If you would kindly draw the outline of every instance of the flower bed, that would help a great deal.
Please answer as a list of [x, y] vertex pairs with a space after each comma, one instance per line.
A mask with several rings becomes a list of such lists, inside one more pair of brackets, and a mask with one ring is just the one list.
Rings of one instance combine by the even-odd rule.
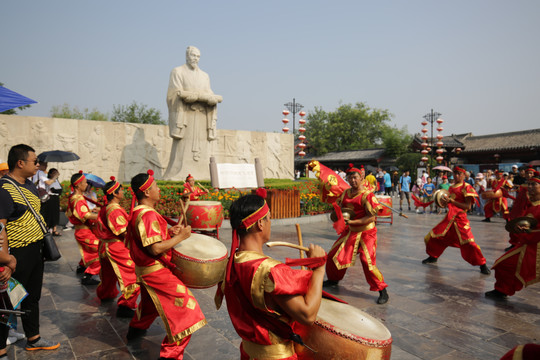
[[[319, 195], [318, 180], [309, 179], [298, 181], [271, 179], [265, 179], [267, 189], [297, 189], [300, 193], [300, 197], [301, 211], [302, 215], [310, 215], [323, 213], [331, 211], [332, 206], [321, 201]], [[161, 193], [161, 200], [156, 207], [157, 211], [170, 217], [178, 217], [181, 211], [179, 203], [184, 187], [179, 183], [158, 181]], [[208, 182], [201, 182], [203, 186], [211, 191], [198, 199], [208, 201], [220, 201], [223, 207], [225, 219], [229, 217], [229, 210], [232, 203], [241, 196], [251, 193], [251, 190], [229, 189], [213, 189]], [[60, 200], [60, 205], [64, 211], [67, 207], [67, 200], [70, 191], [68, 182], [63, 182], [64, 191]], [[123, 207], [129, 210], [131, 202], [131, 193], [129, 184], [124, 184], [124, 189], [125, 199], [122, 203]], [[103, 202], [103, 192], [99, 189], [95, 189], [97, 195], [100, 202]]]

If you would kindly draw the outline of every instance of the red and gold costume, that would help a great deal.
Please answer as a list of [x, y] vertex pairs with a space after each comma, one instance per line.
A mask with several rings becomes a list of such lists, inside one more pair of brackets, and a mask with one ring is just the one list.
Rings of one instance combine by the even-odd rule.
[[[377, 230], [375, 226], [375, 221], [363, 226], [348, 226], [332, 247], [328, 254], [326, 266], [326, 273], [329, 280], [338, 281], [343, 278], [348, 268], [354, 265], [357, 253], [359, 253], [365, 277], [370, 286], [370, 291], [381, 291], [387, 287], [382, 274], [379, 270], [376, 265]], [[366, 216], [376, 215], [378, 211], [382, 207], [372, 191], [369, 189], [361, 192], [353, 197], [350, 194], [352, 190], [348, 189], [342, 195], [340, 200], [342, 208], [353, 208], [355, 216], [350, 220], [362, 218]]]
[[187, 181], [184, 185], [184, 189], [183, 194], [189, 194], [189, 199], [190, 201], [194, 201], [198, 200], [200, 196], [204, 195], [206, 192], [202, 190], [199, 187], [195, 186], [191, 186]]
[[130, 254], [124, 243], [124, 239], [129, 217], [126, 211], [118, 203], [111, 203], [101, 209], [99, 217], [100, 237], [101, 241], [99, 255], [100, 253], [101, 271], [100, 275], [101, 281], [96, 290], [97, 296], [101, 299], [113, 299], [119, 294], [116, 285], [118, 283], [122, 294], [118, 301], [118, 305], [125, 306], [135, 310], [138, 296], [140, 292], [139, 286], [136, 282], [135, 268], [135, 264], [131, 258]]
[[148, 329], [155, 319], [159, 315], [164, 324], [167, 334], [163, 340], [160, 353], [160, 357], [182, 359], [184, 350], [188, 343], [191, 335], [207, 323], [198, 303], [191, 292], [171, 271], [167, 266], [171, 264], [172, 250], [157, 256], [151, 255], [146, 248], [152, 244], [170, 239], [166, 220], [151, 207], [144, 205], [138, 205], [133, 210], [127, 233], [131, 255], [134, 262], [137, 281], [141, 286], [141, 299], [135, 315], [131, 322], [130, 327], [141, 329]]
[[[504, 219], [509, 219], [510, 211], [509, 213], [507, 199], [503, 194], [499, 197], [488, 199], [484, 206], [485, 217], [489, 218], [493, 217], [496, 213], [501, 213]], [[494, 182], [493, 190], [496, 194], [499, 189], [502, 192], [501, 188], [506, 185], [506, 181], [504, 178]]]
[[[479, 247], [474, 240], [469, 221], [467, 217], [467, 212], [451, 203], [448, 203], [448, 212], [443, 220], [437, 225], [425, 236], [426, 252], [430, 257], [437, 258], [441, 255], [448, 246], [460, 248], [462, 258], [472, 265], [477, 266], [485, 265], [486, 261]], [[449, 189], [449, 197], [453, 199], [457, 202], [466, 203], [468, 198], [474, 198], [478, 196], [475, 190], [470, 184], [463, 182], [462, 184], [452, 185]]]
[[300, 295], [305, 296], [313, 272], [306, 270], [296, 270], [269, 257], [252, 251], [239, 251], [234, 254], [234, 262], [230, 274], [230, 279], [222, 287], [226, 300], [228, 311], [235, 330], [242, 339], [242, 343], [240, 348], [242, 360], [255, 359], [297, 359], [292, 341], [282, 338], [265, 328], [256, 317], [251, 316], [250, 312], [245, 310], [245, 306], [250, 306], [260, 312], [278, 318], [292, 326], [294, 322], [285, 314], [281, 314], [269, 308], [265, 298], [265, 294], [282, 295]]
[[95, 226], [95, 221], [89, 219], [91, 212], [89, 209], [86, 199], [83, 195], [74, 194], [70, 196], [68, 203], [68, 208], [66, 214], [71, 223], [75, 225], [75, 238], [79, 246], [83, 265], [87, 267], [85, 273], [92, 275], [96, 275], [100, 273], [101, 266], [100, 265], [98, 249], [99, 247], [99, 240], [91, 229]]
[[[514, 247], [508, 251], [498, 259], [496, 261], [492, 268], [495, 269], [495, 289], [505, 294], [510, 296], [524, 287], [528, 286], [540, 281], [540, 249], [538, 245], [540, 240], [540, 231], [533, 233], [521, 233], [514, 237], [517, 241]], [[523, 215], [533, 217], [540, 222], [540, 200], [532, 203], [525, 211]], [[535, 229], [540, 229], [539, 224]]]
[[528, 343], [530, 344], [518, 345], [505, 354], [500, 360], [535, 360], [540, 359], [540, 345], [538, 344]]

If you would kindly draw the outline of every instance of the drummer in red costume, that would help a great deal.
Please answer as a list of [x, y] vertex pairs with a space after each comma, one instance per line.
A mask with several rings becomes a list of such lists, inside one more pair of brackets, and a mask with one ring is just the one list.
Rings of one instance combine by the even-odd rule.
[[[510, 220], [523, 216], [527, 208], [531, 205], [528, 194], [528, 180], [535, 176], [540, 175], [539, 172], [530, 167], [525, 173], [525, 183], [518, 186], [516, 198], [514, 202], [508, 218]], [[504, 250], [507, 251], [511, 249], [511, 248], [519, 243], [519, 235], [514, 233], [510, 233], [510, 238], [509, 240], [510, 246]]]
[[[481, 220], [484, 222], [491, 222], [490, 218], [494, 216], [496, 212], [497, 213], [501, 213], [504, 219], [508, 221], [509, 217], [508, 202], [507, 200], [508, 192], [505, 193], [507, 194], [500, 197], [488, 199], [484, 206], [485, 219]], [[505, 179], [502, 172], [496, 170], [495, 174], [497, 178], [492, 182], [492, 189], [494, 193], [500, 189], [502, 193], [504, 188], [507, 184], [507, 179]]]
[[236, 331], [242, 339], [240, 350], [242, 360], [255, 359], [297, 359], [294, 349], [293, 341], [289, 338], [295, 321], [308, 325], [314, 322], [321, 302], [324, 273], [325, 252], [320, 246], [310, 245], [308, 255], [313, 270], [296, 270], [263, 254], [262, 246], [270, 239], [271, 229], [271, 215], [265, 199], [264, 190], [259, 189], [256, 195], [246, 195], [235, 201], [230, 208], [231, 224], [233, 231], [233, 242], [224, 282], [219, 284], [216, 296], [216, 305], [219, 309], [224, 293], [229, 314]]
[[473, 204], [474, 198], [478, 196], [476, 192], [472, 186], [464, 181], [466, 176], [465, 169], [455, 166], [453, 170], [455, 183], [449, 189], [450, 196], [441, 199], [448, 205], [448, 212], [443, 220], [437, 225], [425, 236], [426, 253], [430, 256], [422, 261], [423, 264], [435, 263], [447, 247], [459, 247], [464, 260], [474, 266], [480, 266], [480, 270], [482, 274], [489, 275], [490, 271], [486, 265], [486, 261], [479, 247], [474, 240], [469, 221], [467, 217], [467, 212]]
[[528, 180], [528, 190], [530, 205], [524, 212], [523, 215], [535, 218], [539, 222], [534, 229], [518, 225], [519, 232], [517, 237], [518, 243], [498, 259], [492, 267], [495, 271], [495, 289], [486, 293], [485, 296], [497, 299], [503, 299], [514, 294], [523, 288], [540, 281], [540, 250], [539, 246], [540, 238], [540, 176], [537, 175]]
[[176, 225], [168, 229], [167, 221], [154, 209], [160, 198], [160, 191], [153, 177], [153, 171], [149, 170], [147, 174], [142, 173], [135, 176], [131, 181], [131, 187], [139, 205], [133, 209], [127, 232], [127, 239], [134, 264], [138, 282], [141, 286], [141, 299], [135, 315], [130, 323], [127, 338], [131, 340], [143, 335], [159, 314], [167, 333], [161, 345], [160, 358], [167, 359], [183, 359], [183, 354], [192, 334], [208, 323], [191, 291], [169, 270], [175, 266], [171, 263], [172, 251], [175, 245], [188, 238], [192, 232], [190, 226]]
[[375, 223], [378, 210], [382, 207], [371, 189], [366, 187], [364, 168], [358, 169], [350, 166], [347, 171], [347, 180], [351, 187], [343, 192], [338, 202], [341, 208], [350, 208], [354, 210], [354, 217], [344, 222], [347, 226], [329, 252], [326, 264], [326, 272], [328, 280], [324, 281], [324, 286], [336, 286], [345, 275], [347, 269], [355, 264], [357, 254], [359, 254], [366, 280], [370, 286], [370, 290], [380, 292], [376, 303], [385, 304], [389, 298], [383, 276], [376, 265], [377, 231]]
[[68, 208], [66, 214], [71, 223], [75, 225], [75, 238], [78, 244], [81, 255], [81, 262], [79, 266], [85, 266], [84, 274], [81, 282], [84, 285], [96, 285], [100, 282], [92, 277], [99, 274], [101, 269], [98, 252], [99, 240], [92, 230], [96, 223], [98, 213], [90, 211], [88, 205], [87, 200], [83, 194], [88, 185], [86, 178], [82, 171], [71, 176], [71, 186], [73, 191], [68, 200]]
[[125, 244], [125, 235], [128, 224], [129, 216], [119, 202], [124, 199], [124, 191], [122, 185], [111, 176], [111, 181], [106, 184], [103, 188], [107, 205], [101, 208], [98, 220], [100, 231], [100, 254], [101, 270], [100, 277], [102, 280], [96, 290], [97, 296], [101, 299], [114, 299], [118, 294], [117, 285], [118, 283], [122, 294], [118, 300], [117, 317], [133, 317], [140, 291], [139, 285], [136, 282], [135, 265]]
[[185, 198], [189, 198], [190, 201], [194, 201], [198, 200], [200, 196], [205, 194], [209, 192], [205, 188], [205, 190], [200, 189], [199, 187], [195, 186], [195, 182], [194, 177], [189, 174], [186, 178], [184, 185], [183, 197]]

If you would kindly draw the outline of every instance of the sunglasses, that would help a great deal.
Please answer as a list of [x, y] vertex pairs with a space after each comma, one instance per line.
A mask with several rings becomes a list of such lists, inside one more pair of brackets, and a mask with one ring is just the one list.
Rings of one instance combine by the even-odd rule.
[[[36, 159], [34, 160], [33, 161], [34, 165], [36, 165], [40, 162], [38, 161], [40, 160]], [[22, 160], [25, 162], [32, 162], [32, 160]]]

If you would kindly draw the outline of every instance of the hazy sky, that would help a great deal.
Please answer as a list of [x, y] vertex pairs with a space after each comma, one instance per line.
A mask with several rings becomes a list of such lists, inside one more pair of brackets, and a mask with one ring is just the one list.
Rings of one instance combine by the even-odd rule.
[[218, 129], [280, 131], [283, 105], [295, 98], [308, 112], [317, 106], [331, 112], [342, 103], [366, 102], [371, 108], [388, 109], [394, 116], [391, 123], [412, 133], [420, 132], [422, 117], [432, 109], [443, 114], [445, 134], [471, 132], [476, 135], [540, 128], [536, 106], [540, 92], [540, 0], [476, 0], [278, 1], [79, 1], [4, 0], [0, 4], [0, 79], [7, 87], [40, 102], [19, 115], [49, 116], [52, 106], [65, 104], [111, 113], [114, 105], [126, 105], [134, 101], [156, 108], [167, 118], [166, 94], [171, 68], [184, 64], [186, 46], [193, 45], [201, 50], [200, 68], [210, 74], [213, 91], [225, 98], [218, 108]]

